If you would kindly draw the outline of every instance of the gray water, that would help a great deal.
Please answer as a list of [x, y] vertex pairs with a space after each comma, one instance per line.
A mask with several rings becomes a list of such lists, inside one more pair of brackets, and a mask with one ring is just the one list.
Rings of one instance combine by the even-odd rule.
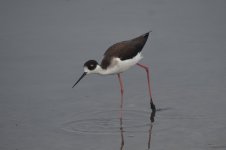
[[[150, 149], [155, 150], [172, 149], [195, 150], [226, 150], [226, 103], [225, 99], [226, 85], [226, 22], [225, 18], [226, 10], [226, 2], [222, 0], [211, 1], [207, 0], [170, 0], [134, 1], [127, 0], [121, 1], [111, 0], [107, 1], [101, 0], [93, 1], [89, 0], [75, 1], [70, 0], [28, 1], [24, 0], [18, 1], [1, 0], [0, 5], [0, 117], [0, 150], [115, 150], [119, 149], [136, 150], [143, 150]], [[155, 121], [151, 123], [150, 118], [150, 110], [145, 71], [136, 66], [122, 74], [125, 88], [123, 121], [119, 121], [120, 92], [117, 76], [108, 76], [104, 77], [95, 75], [84, 78], [75, 88], [71, 88], [74, 83], [83, 72], [83, 63], [89, 59], [101, 59], [104, 52], [109, 46], [117, 42], [133, 38], [151, 30], [153, 31], [143, 50], [144, 59], [140, 62], [150, 66], [153, 98], [156, 107], [161, 110], [156, 112]]]

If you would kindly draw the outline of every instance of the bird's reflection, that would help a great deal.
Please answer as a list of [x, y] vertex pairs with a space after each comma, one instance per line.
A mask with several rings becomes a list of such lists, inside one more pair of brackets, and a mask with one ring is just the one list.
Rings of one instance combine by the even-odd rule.
[[151, 112], [150, 119], [150, 125], [149, 132], [148, 145], [148, 150], [150, 150], [151, 142], [152, 132], [153, 124], [155, 120], [154, 121], [155, 117], [156, 110], [154, 110]]
[[122, 118], [120, 118], [120, 127], [121, 139], [121, 143], [120, 150], [123, 150], [124, 144], [124, 136], [123, 131], [124, 133], [123, 128]]
[[[150, 126], [148, 132], [148, 150], [150, 150], [151, 145], [152, 133], [153, 124], [155, 120], [155, 118], [156, 110], [152, 110], [151, 114], [150, 115]], [[120, 131], [121, 141], [120, 150], [123, 150], [125, 142], [124, 139], [124, 133], [123, 124], [123, 120], [124, 119], [120, 118]]]

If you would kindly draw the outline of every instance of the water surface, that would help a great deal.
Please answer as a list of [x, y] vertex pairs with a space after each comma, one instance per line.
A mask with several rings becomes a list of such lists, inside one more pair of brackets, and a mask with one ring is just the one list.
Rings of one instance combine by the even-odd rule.
[[[226, 103], [225, 99], [226, 83], [226, 71], [225, 67], [226, 61], [226, 33], [225, 26], [226, 2], [222, 0], [213, 1], [181, 0], [128, 1], [103, 0], [93, 1], [86, 0], [80, 1], [65, 0], [33, 1], [11, 1], [1, 0], [0, 5], [0, 83], [0, 149], [7, 150], [73, 150], [115, 150], [119, 149], [136, 150], [145, 150], [149, 148], [155, 150], [171, 149], [196, 150], [222, 150], [226, 148], [225, 140], [226, 136]], [[150, 65], [153, 99], [158, 109], [163, 110], [156, 112], [154, 123], [150, 122], [150, 110], [145, 73], [141, 68], [135, 67], [126, 72], [122, 76], [125, 85], [124, 110], [124, 118], [120, 121], [118, 112], [120, 104], [120, 92], [117, 76], [88, 76], [80, 82], [76, 88], [70, 88], [83, 71], [82, 67], [84, 62], [89, 59], [101, 59], [104, 52], [109, 46], [117, 42], [132, 38], [152, 30], [150, 37], [143, 50], [144, 58], [141, 63]]]

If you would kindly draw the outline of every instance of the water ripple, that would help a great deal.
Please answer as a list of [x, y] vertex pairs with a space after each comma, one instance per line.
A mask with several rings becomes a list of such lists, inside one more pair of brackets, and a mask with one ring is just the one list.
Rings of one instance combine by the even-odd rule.
[[[106, 111], [99, 111], [86, 113], [81, 116], [83, 116], [82, 119], [77, 119], [70, 121], [69, 121], [64, 124], [63, 125], [63, 129], [68, 132], [84, 134], [114, 134], [120, 132], [120, 119], [115, 117], [119, 115], [119, 110], [108, 110]], [[150, 125], [150, 112], [134, 110], [124, 110], [123, 115], [123, 123], [122, 127], [124, 132], [146, 132], [148, 128]], [[81, 118], [81, 117], [77, 116], [77, 118]]]

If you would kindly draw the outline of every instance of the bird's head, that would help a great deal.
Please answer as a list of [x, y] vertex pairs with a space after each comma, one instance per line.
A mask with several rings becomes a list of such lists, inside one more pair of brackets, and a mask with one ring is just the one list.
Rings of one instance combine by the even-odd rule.
[[82, 75], [73, 86], [72, 88], [76, 85], [77, 85], [80, 80], [88, 74], [98, 73], [98, 70], [100, 67], [96, 60], [87, 60], [89, 61], [85, 62], [83, 68], [84, 66], [84, 73]]
[[96, 72], [98, 67], [99, 66], [97, 61], [95, 60], [87, 60], [89, 61], [85, 62], [83, 68], [84, 66], [84, 72], [86, 72], [87, 74], [98, 73]]

